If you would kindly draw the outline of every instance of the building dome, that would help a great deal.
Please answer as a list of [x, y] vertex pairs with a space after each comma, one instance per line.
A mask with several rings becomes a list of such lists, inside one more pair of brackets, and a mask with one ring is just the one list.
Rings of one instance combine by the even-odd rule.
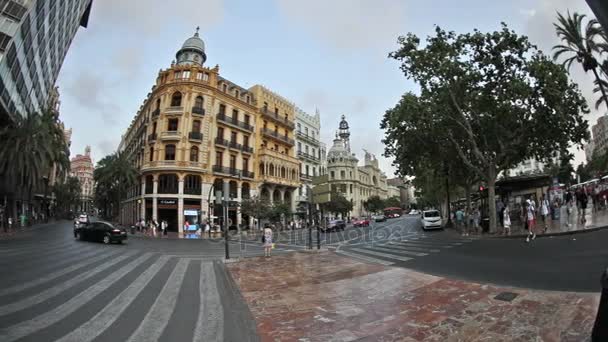
[[357, 161], [356, 157], [351, 153], [345, 144], [344, 140], [341, 139], [336, 132], [336, 137], [333, 142], [333, 146], [329, 150], [327, 156], [328, 162], [332, 162], [335, 160], [339, 160], [341, 159], [345, 161]]
[[206, 60], [205, 45], [203, 41], [199, 36], [198, 32], [199, 28], [197, 27], [195, 34], [184, 42], [181, 48], [176, 55], [177, 65], [187, 65], [194, 64], [202, 66]]

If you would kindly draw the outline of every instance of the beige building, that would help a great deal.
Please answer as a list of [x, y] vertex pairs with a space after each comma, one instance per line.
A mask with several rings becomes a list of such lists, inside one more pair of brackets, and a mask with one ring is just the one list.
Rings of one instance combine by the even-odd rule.
[[[383, 199], [389, 196], [386, 176], [380, 169], [378, 165], [378, 160], [371, 154], [365, 151], [364, 164], [361, 166], [358, 165], [359, 160], [351, 150], [350, 145], [350, 133], [348, 123], [343, 115], [332, 146], [327, 153], [327, 171], [329, 188], [332, 193], [340, 193], [353, 204], [353, 209], [350, 215], [356, 217], [366, 215], [367, 213], [364, 208], [364, 203], [370, 196], [378, 196]], [[322, 186], [325, 184], [319, 184], [315, 186]]]
[[73, 158], [72, 157], [70, 165], [71, 169], [70, 172], [71, 176], [75, 177], [79, 180], [81, 188], [80, 201], [77, 211], [82, 212], [89, 212], [93, 207], [94, 191], [95, 185], [93, 173], [94, 173], [94, 165], [91, 156], [91, 150], [90, 146], [86, 146], [84, 155], [78, 154]]
[[[299, 161], [295, 158], [294, 139], [294, 105], [279, 95], [259, 85], [246, 89], [220, 76], [220, 68], [203, 66], [207, 58], [204, 43], [198, 33], [186, 40], [176, 55], [176, 61], [167, 69], [160, 71], [155, 83], [122, 139], [119, 149], [132, 157], [141, 174], [140, 185], [129, 190], [129, 198], [124, 202], [121, 220], [126, 223], [141, 219], [167, 220], [170, 231], [183, 232], [186, 220], [192, 230], [204, 220], [222, 218], [221, 206], [214, 204], [215, 193], [228, 183], [230, 204], [258, 195], [273, 201], [286, 201], [294, 208], [294, 190], [299, 187]], [[238, 205], [229, 205], [228, 225], [251, 225], [252, 220], [241, 213]]]

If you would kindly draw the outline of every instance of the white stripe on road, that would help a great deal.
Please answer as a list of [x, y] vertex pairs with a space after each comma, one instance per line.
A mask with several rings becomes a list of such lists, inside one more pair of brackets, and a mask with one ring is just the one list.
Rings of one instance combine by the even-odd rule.
[[110, 268], [128, 258], [132, 257], [136, 253], [132, 252], [131, 253], [119, 256], [81, 274], [76, 275], [72, 278], [57, 285], [49, 288], [32, 296], [27, 297], [19, 301], [8, 304], [0, 307], [0, 316], [6, 315], [10, 313], [22, 310], [35, 305], [55, 296], [99, 273]]
[[168, 261], [170, 258], [167, 256], [162, 256], [143, 273], [126, 289], [117, 296], [97, 314], [88, 321], [56, 342], [86, 342], [91, 341], [101, 334], [116, 321], [119, 317], [135, 299]]
[[382, 246], [384, 246], [384, 247], [401, 249], [414, 251], [423, 252], [431, 252], [435, 253], [441, 251], [438, 249], [433, 249], [432, 250], [430, 246], [423, 246], [399, 243], [400, 242], [390, 242], [387, 244]]
[[62, 246], [67, 246], [75, 244], [73, 241], [59, 241], [49, 244], [45, 244], [41, 242], [29, 244], [21, 245], [13, 245], [8, 248], [4, 248], [0, 249], [0, 254], [4, 255], [15, 254], [21, 253], [25, 251], [38, 251], [42, 249], [47, 250], [47, 249], [58, 248]]
[[201, 267], [199, 285], [200, 300], [199, 313], [193, 339], [194, 342], [223, 341], [223, 310], [217, 285], [214, 268], [212, 263], [208, 263], [202, 262]]
[[350, 250], [358, 252], [365, 253], [377, 256], [391, 259], [403, 261], [407, 261], [411, 260], [411, 258], [399, 256], [397, 255], [378, 252], [376, 251], [359, 248], [353, 248]]
[[184, 259], [180, 259], [153, 305], [148, 312], [137, 329], [128, 340], [134, 342], [156, 341], [160, 337], [168, 322], [175, 308], [179, 291], [188, 265], [190, 261]]
[[36, 247], [31, 247], [8, 253], [2, 253], [1, 258], [18, 257], [22, 255], [26, 255], [28, 259], [34, 257], [40, 257], [44, 255], [55, 254], [60, 251], [64, 253], [80, 249], [85, 249], [83, 245], [77, 245], [73, 243], [68, 243], [59, 245], [49, 248], [41, 245]]
[[336, 253], [353, 258], [359, 259], [368, 262], [381, 264], [387, 266], [394, 264], [391, 262], [384, 260], [371, 257], [358, 254], [352, 253], [342, 250], [337, 250]]
[[457, 244], [451, 243], [436, 242], [432, 242], [413, 240], [404, 239], [402, 240], [392, 240], [392, 242], [395, 242], [399, 243], [416, 245], [422, 247], [433, 248], [431, 247], [440, 248], [450, 248], [459, 245], [461, 245], [461, 243]]
[[31, 319], [6, 328], [0, 331], [0, 340], [4, 342], [11, 342], [45, 328], [53, 324], [62, 320], [72, 313], [92, 300], [98, 295], [148, 259], [152, 253], [146, 253], [112, 273], [98, 283], [90, 287], [75, 297], [52, 310]]
[[85, 260], [47, 275], [28, 282], [0, 290], [0, 296], [4, 296], [10, 294], [20, 292], [25, 290], [53, 280], [87, 265], [92, 264], [103, 259], [120, 253], [121, 251], [116, 250], [111, 253], [108, 251], [102, 251], [100, 254], [99, 251], [93, 251], [90, 253], [79, 256]]
[[390, 248], [383, 247], [386, 245], [376, 245], [378, 246], [370, 247], [366, 247], [369, 248], [373, 248], [374, 250], [378, 250], [387, 252], [417, 256], [425, 256], [429, 254], [427, 253], [423, 253], [415, 251], [410, 251], [406, 248], [405, 247], [399, 248], [399, 246], [394, 246]]

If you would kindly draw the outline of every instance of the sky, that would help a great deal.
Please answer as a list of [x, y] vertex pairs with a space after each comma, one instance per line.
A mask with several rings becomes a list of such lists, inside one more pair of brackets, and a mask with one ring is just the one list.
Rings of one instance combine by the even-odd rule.
[[[547, 53], [558, 42], [553, 25], [557, 11], [574, 11], [594, 17], [584, 0], [516, 0], [504, 1], [470, 0], [258, 0], [254, 1], [240, 0], [105, 0], [94, 1], [88, 27], [79, 30], [66, 57], [58, 81], [61, 98], [61, 119], [73, 130], [71, 152], [72, 156], [83, 153], [86, 145], [91, 145], [94, 162], [116, 150], [121, 138], [155, 81], [159, 70], [169, 67], [182, 43], [193, 34], [197, 26], [206, 45], [207, 66], [219, 65], [222, 76], [244, 87], [262, 84], [292, 101], [306, 112], [313, 113], [317, 107], [321, 114], [321, 139], [330, 147], [341, 116], [345, 115], [350, 125], [352, 150], [363, 160], [363, 149], [376, 155], [383, 170], [392, 178], [395, 168], [390, 160], [383, 157], [382, 132], [379, 125], [386, 110], [394, 106], [405, 92], [417, 89], [416, 85], [403, 77], [397, 61], [387, 58], [388, 53], [397, 49], [397, 37], [411, 32], [423, 38], [432, 33], [435, 25], [458, 32], [469, 32], [476, 28], [482, 31], [495, 31], [503, 21], [517, 32], [529, 36], [532, 42]], [[606, 109], [594, 110], [593, 78], [575, 64], [571, 71], [571, 78], [578, 83], [593, 112], [586, 116], [591, 126]], [[575, 164], [584, 160], [584, 153], [577, 150]]]

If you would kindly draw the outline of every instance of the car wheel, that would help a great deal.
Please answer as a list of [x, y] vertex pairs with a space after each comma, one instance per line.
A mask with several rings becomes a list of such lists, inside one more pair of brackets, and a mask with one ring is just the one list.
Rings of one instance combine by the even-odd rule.
[[111, 240], [109, 236], [107, 235], [106, 234], [103, 238], [103, 243], [106, 244], [110, 244], [111, 242]]

